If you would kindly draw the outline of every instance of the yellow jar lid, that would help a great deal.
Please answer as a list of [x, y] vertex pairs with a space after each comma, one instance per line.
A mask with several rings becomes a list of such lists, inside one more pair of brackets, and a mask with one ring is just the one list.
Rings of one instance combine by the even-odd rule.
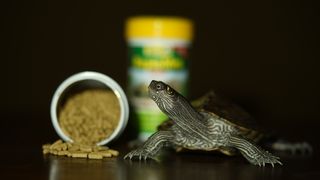
[[191, 20], [184, 18], [179, 17], [153, 16], [138, 16], [130, 18], [126, 21], [126, 38], [130, 39], [131, 38], [167, 38], [180, 39], [184, 40], [191, 41], [193, 37], [193, 24]]

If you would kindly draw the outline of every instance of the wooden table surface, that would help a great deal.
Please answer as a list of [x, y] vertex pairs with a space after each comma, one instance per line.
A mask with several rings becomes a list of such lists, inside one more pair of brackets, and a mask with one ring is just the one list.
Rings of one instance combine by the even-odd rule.
[[0, 166], [2, 179], [47, 179], [51, 180], [66, 179], [70, 180], [75, 179], [106, 179], [110, 180], [121, 179], [151, 179], [153, 180], [162, 179], [244, 179], [248, 180], [255, 179], [319, 179], [320, 175], [319, 159], [316, 155], [308, 157], [282, 157], [283, 166], [277, 166], [273, 169], [271, 166], [263, 167], [252, 166], [241, 157], [228, 157], [216, 154], [192, 154], [188, 153], [180, 154], [172, 154], [167, 157], [165, 161], [161, 163], [157, 163], [150, 161], [145, 162], [129, 161], [123, 160], [123, 156], [129, 150], [120, 146], [113, 146], [113, 148], [118, 149], [121, 153], [118, 158], [114, 158], [99, 160], [77, 159], [48, 155], [44, 156], [41, 152], [41, 146], [40, 146], [20, 147], [14, 148], [8, 147], [0, 149], [2, 156]]
[[[0, 179], [47, 179], [51, 180], [66, 179], [70, 180], [75, 179], [104, 179], [113, 180], [118, 179], [122, 180], [127, 179], [148, 179], [152, 180], [165, 179], [244, 179], [248, 180], [255, 179], [320, 179], [320, 170], [317, 140], [316, 136], [311, 141], [314, 147], [314, 155], [305, 157], [281, 155], [281, 159], [283, 166], [277, 165], [274, 169], [270, 165], [265, 167], [261, 167], [250, 165], [243, 157], [229, 157], [219, 154], [212, 154], [186, 153], [178, 154], [172, 153], [167, 156], [165, 161], [161, 163], [157, 163], [150, 161], [145, 162], [129, 161], [123, 160], [123, 156], [129, 151], [126, 140], [121, 139], [110, 145], [111, 148], [119, 150], [120, 154], [118, 158], [114, 158], [99, 160], [77, 159], [47, 155], [42, 155], [41, 144], [48, 142], [53, 142], [57, 137], [48, 119], [46, 123], [38, 125], [30, 123], [23, 123], [19, 126], [14, 126], [12, 122], [17, 122], [18, 120], [15, 121], [9, 121], [3, 124], [1, 139], [2, 145], [0, 149], [1, 156], [0, 171], [1, 169]], [[11, 118], [22, 118], [24, 122], [31, 121], [35, 117], [25, 118], [20, 117]]]

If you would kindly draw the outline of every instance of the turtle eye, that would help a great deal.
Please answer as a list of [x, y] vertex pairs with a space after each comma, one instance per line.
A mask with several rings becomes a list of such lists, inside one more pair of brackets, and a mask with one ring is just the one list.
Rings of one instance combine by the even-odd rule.
[[161, 85], [159, 84], [157, 84], [156, 87], [159, 91], [161, 89]]

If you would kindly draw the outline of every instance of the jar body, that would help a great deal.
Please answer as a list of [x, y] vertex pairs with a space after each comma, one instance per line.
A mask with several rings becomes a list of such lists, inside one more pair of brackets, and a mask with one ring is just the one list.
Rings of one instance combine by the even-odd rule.
[[128, 93], [133, 110], [132, 112], [138, 127], [139, 135], [139, 139], [145, 140], [157, 130], [158, 125], [167, 119], [166, 115], [160, 111], [156, 104], [148, 95], [148, 85], [153, 80], [162, 81], [168, 84], [185, 96], [187, 95], [187, 89], [189, 78], [189, 58], [188, 60], [190, 42], [182, 39], [164, 38], [128, 38], [129, 54], [128, 83]]
[[[103, 140], [97, 143], [97, 145], [105, 145], [119, 137], [124, 130], [127, 124], [129, 116], [129, 107], [127, 97], [118, 83], [108, 76], [104, 74], [98, 72], [88, 71], [80, 72], [69, 77], [62, 82], [56, 90], [52, 98], [50, 109], [51, 120], [54, 128], [58, 135], [65, 141], [70, 142], [74, 142], [74, 140], [65, 133], [62, 129], [60, 124], [59, 115], [64, 103], [71, 97], [78, 93], [83, 91], [92, 89], [111, 90], [115, 94], [119, 101], [120, 108], [120, 112], [119, 123], [110, 136], [107, 137]], [[74, 122], [73, 124], [69, 124], [70, 126], [74, 126]], [[108, 111], [108, 109], [105, 110]]]

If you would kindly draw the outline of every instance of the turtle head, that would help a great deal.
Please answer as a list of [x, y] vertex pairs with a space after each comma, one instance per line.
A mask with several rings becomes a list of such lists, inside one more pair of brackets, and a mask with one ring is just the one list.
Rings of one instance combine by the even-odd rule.
[[150, 84], [148, 88], [149, 92], [149, 96], [158, 106], [163, 112], [167, 114], [171, 114], [171, 111], [175, 111], [177, 107], [178, 106], [179, 106], [178, 100], [181, 95], [177, 92], [171, 87], [163, 82], [153, 80]]
[[202, 116], [197, 110], [193, 108], [189, 102], [180, 94], [171, 87], [168, 85], [160, 81], [157, 81], [153, 80], [150, 84], [148, 88], [149, 90], [149, 95], [152, 100], [158, 105], [159, 109], [163, 112], [173, 120], [178, 123], [183, 121], [187, 122], [191, 119], [195, 119], [199, 120]]

